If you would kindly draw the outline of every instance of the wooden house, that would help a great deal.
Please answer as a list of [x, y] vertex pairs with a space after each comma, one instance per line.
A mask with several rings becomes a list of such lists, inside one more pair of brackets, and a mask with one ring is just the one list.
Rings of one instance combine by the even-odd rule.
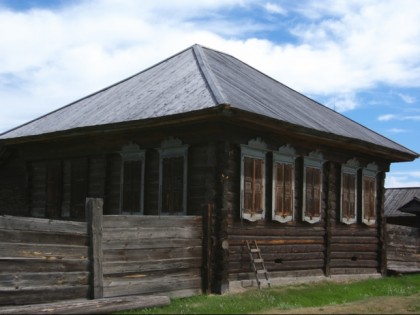
[[386, 222], [390, 224], [394, 224], [415, 227], [420, 227], [419, 221], [420, 219], [420, 187], [403, 187], [401, 188], [392, 188], [386, 189], [385, 194], [385, 198], [384, 211]]
[[385, 197], [384, 212], [386, 224], [386, 241], [387, 263], [387, 269], [388, 273], [395, 274], [420, 272], [420, 187], [404, 187], [402, 188], [390, 188], [385, 190]]
[[199, 45], [195, 45], [135, 75], [0, 135], [0, 214], [81, 221], [85, 220], [84, 205], [86, 197], [103, 198], [105, 214], [125, 214], [145, 216], [171, 215], [178, 216], [202, 215], [203, 205], [214, 205], [212, 222], [211, 284], [213, 292], [223, 292], [237, 285], [248, 285], [254, 278], [245, 241], [256, 240], [272, 279], [369, 274], [383, 274], [385, 269], [384, 246], [384, 179], [391, 162], [414, 161], [418, 154], [398, 144], [297, 92], [231, 56]]

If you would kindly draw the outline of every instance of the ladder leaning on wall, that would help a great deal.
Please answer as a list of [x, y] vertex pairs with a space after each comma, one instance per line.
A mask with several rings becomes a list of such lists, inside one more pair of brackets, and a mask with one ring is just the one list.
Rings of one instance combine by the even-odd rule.
[[[260, 249], [257, 244], [256, 240], [246, 240], [247, 247], [249, 252], [250, 262], [254, 271], [254, 272], [259, 290], [260, 289], [262, 284], [261, 280], [265, 281], [267, 285], [267, 287], [271, 287], [271, 284], [268, 275], [268, 273], [265, 266], [263, 258], [262, 258]], [[260, 275], [264, 275], [264, 278], [260, 278]]]

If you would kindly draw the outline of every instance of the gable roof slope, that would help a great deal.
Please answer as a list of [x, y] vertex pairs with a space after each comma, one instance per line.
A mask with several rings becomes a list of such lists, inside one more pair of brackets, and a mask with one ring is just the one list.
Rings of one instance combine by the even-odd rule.
[[411, 214], [403, 213], [399, 209], [411, 201], [420, 198], [420, 187], [404, 187], [402, 188], [389, 188], [385, 190], [385, 194], [384, 211], [386, 217], [411, 216]]
[[418, 154], [295, 91], [230, 55], [197, 45], [194, 45], [135, 75], [32, 121], [0, 135], [0, 140], [38, 135], [79, 128], [133, 121], [192, 112], [227, 104], [234, 108], [264, 116], [299, 126], [352, 139], [357, 139], [407, 154], [415, 158]]

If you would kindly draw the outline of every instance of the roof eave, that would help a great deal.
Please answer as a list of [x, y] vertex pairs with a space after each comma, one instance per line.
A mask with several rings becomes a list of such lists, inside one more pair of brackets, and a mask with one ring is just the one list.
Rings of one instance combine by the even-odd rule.
[[[261, 115], [235, 108], [230, 109], [240, 115], [235, 115], [238, 119], [244, 123], [258, 125], [265, 128], [276, 129], [281, 125], [283, 129], [288, 130], [296, 135], [326, 143], [332, 146], [346, 148], [352, 147], [356, 151], [380, 157], [391, 162], [407, 162], [412, 161], [420, 156], [419, 154], [412, 151], [408, 152], [399, 151], [388, 147], [382, 146], [358, 139], [338, 135], [309, 128]], [[257, 115], [260, 119], [255, 119]]]

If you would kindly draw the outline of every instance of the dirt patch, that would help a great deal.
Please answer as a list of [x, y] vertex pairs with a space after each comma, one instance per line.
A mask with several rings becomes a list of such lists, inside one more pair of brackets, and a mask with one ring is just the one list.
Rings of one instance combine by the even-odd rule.
[[320, 307], [301, 308], [288, 310], [277, 309], [275, 308], [258, 314], [420, 314], [420, 293], [407, 297], [385, 297], [371, 298], [364, 300], [340, 305]]

